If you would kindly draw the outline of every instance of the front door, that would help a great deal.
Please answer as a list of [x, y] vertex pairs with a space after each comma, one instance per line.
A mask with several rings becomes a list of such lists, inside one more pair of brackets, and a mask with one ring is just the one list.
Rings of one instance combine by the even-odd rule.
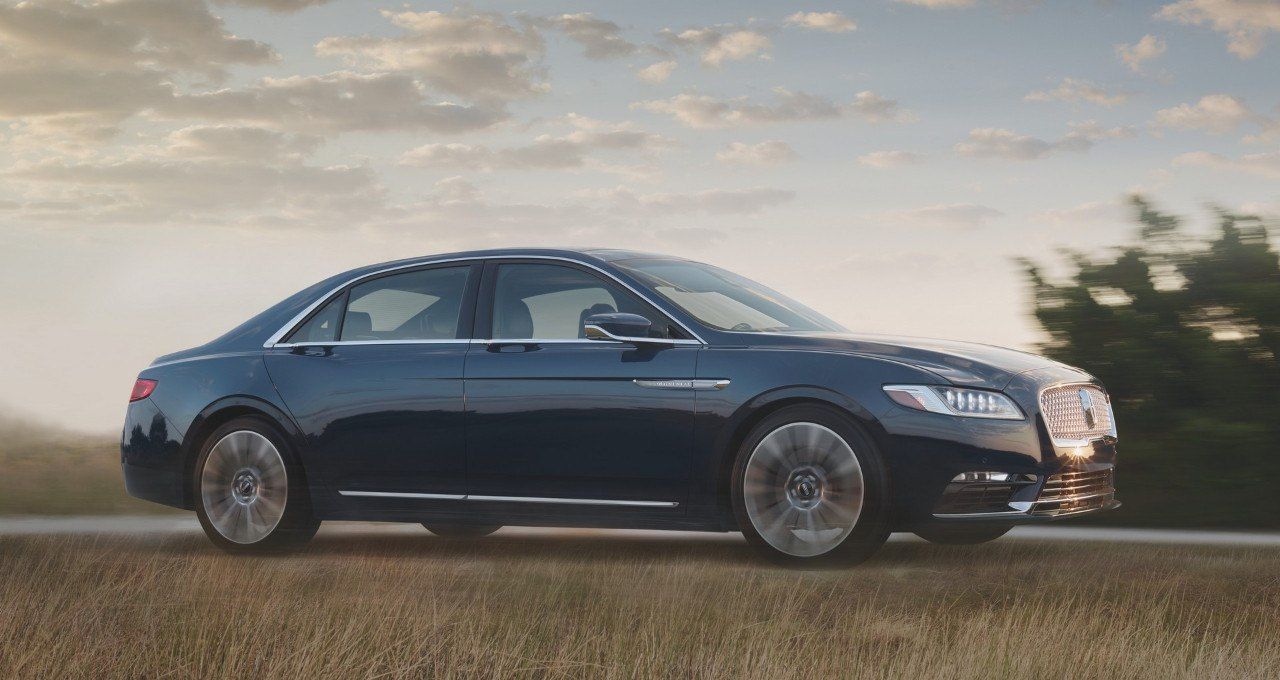
[[[521, 504], [542, 511], [553, 508], [580, 509], [590, 507], [682, 509], [688, 489], [693, 428], [694, 393], [669, 381], [694, 378], [699, 346], [659, 311], [622, 286], [587, 268], [558, 263], [530, 261], [487, 264], [476, 324], [477, 338], [467, 358], [466, 383], [468, 446], [468, 484], [472, 500]], [[652, 320], [652, 335], [666, 344], [636, 344], [585, 339], [582, 322], [592, 314], [616, 311], [640, 314]]]
[[307, 470], [318, 475], [330, 490], [358, 502], [372, 502], [376, 499], [462, 496], [465, 491], [465, 444], [463, 402], [463, 370], [469, 339], [471, 311], [480, 272], [480, 265], [450, 265], [396, 272], [359, 283], [331, 301], [266, 357], [268, 370], [282, 397], [307, 438]]

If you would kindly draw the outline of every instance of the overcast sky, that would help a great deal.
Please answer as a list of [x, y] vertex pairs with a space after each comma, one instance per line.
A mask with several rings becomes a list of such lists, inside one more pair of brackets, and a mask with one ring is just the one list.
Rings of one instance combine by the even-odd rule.
[[131, 380], [154, 356], [205, 342], [295, 290], [354, 265], [435, 252], [510, 245], [623, 247], [674, 253], [725, 266], [796, 296], [856, 330], [961, 338], [1031, 349], [1039, 339], [1015, 256], [1053, 260], [1061, 246], [1099, 253], [1133, 233], [1123, 196], [1139, 190], [1168, 210], [1203, 215], [1206, 203], [1273, 213], [1280, 207], [1280, 0], [1079, 1], [889, 0], [856, 3], [570, 2], [379, 3], [366, 0], [0, 0], [0, 300], [6, 325], [0, 362], [9, 408], [84, 429], [118, 428]]

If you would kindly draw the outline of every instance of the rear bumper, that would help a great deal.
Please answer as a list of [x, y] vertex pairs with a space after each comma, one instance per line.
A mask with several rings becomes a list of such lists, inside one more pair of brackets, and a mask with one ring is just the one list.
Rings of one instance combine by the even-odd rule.
[[133, 497], [174, 507], [187, 508], [185, 493], [185, 468], [180, 443], [165, 417], [148, 398], [129, 404], [121, 439], [121, 465], [126, 491]]

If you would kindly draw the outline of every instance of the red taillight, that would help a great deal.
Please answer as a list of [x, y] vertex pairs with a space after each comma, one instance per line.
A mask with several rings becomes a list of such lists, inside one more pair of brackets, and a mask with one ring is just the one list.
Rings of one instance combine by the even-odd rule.
[[147, 398], [152, 394], [158, 381], [145, 379], [137, 379], [130, 396], [131, 402]]

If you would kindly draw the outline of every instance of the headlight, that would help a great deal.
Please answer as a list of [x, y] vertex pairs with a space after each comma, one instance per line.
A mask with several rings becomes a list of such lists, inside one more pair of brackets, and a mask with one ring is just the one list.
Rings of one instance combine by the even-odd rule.
[[999, 392], [964, 388], [917, 385], [887, 385], [882, 388], [892, 400], [899, 404], [912, 409], [965, 417], [1019, 420], [1024, 419], [1021, 410], [1005, 395]]

